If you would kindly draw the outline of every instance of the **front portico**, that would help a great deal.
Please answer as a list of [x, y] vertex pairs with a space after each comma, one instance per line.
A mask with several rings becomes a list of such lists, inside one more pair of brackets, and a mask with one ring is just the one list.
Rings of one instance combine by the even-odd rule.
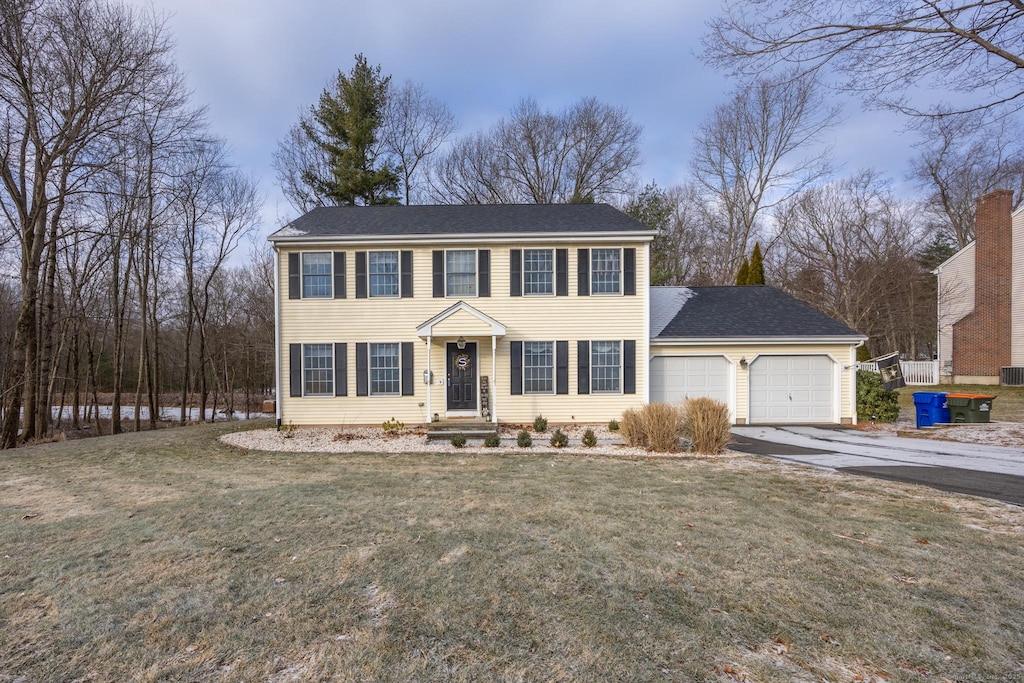
[[[498, 414], [495, 398], [497, 394], [497, 339], [506, 335], [506, 326], [462, 300], [417, 326], [417, 335], [425, 340], [427, 361], [425, 375], [427, 387], [426, 410], [429, 421], [435, 415], [449, 417], [480, 417], [497, 424]], [[444, 370], [435, 382], [432, 364], [435, 338], [443, 346]], [[481, 370], [481, 347], [487, 346], [489, 336], [490, 350], [490, 374], [486, 377]], [[435, 386], [445, 386], [443, 396], [435, 396]], [[435, 409], [435, 399], [441, 399]]]

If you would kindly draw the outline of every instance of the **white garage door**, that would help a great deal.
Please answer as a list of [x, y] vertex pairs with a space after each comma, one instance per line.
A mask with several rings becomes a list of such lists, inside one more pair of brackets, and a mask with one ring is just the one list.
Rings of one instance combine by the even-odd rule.
[[797, 423], [834, 422], [833, 399], [833, 362], [829, 357], [820, 355], [800, 356], [761, 356], [751, 363], [749, 377], [750, 407], [750, 423]]
[[673, 357], [666, 356], [654, 356], [651, 362], [651, 402], [679, 403], [686, 397], [709, 397], [729, 405], [729, 365], [725, 358], [720, 356]]

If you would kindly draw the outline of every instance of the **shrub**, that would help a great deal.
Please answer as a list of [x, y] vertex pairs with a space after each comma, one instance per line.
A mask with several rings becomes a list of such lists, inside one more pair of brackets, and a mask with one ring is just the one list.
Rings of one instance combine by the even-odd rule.
[[569, 440], [567, 435], [559, 429], [556, 428], [550, 439], [550, 445], [557, 448], [563, 448], [568, 446]]
[[646, 448], [647, 444], [645, 435], [638, 411], [631, 409], [627, 409], [623, 414], [620, 423], [620, 430], [625, 443], [629, 446]]
[[484, 446], [488, 448], [494, 448], [500, 446], [500, 436], [496, 433], [491, 433], [485, 438], [484, 442]]
[[620, 427], [619, 423], [616, 419], [611, 419], [608, 424], [608, 430], [614, 432], [619, 431]]
[[665, 403], [651, 403], [644, 406], [639, 412], [641, 427], [643, 431], [647, 450], [657, 452], [673, 452], [678, 450], [680, 437], [682, 433], [682, 414], [680, 409], [676, 406]]
[[382, 430], [387, 435], [397, 435], [403, 430], [405, 425], [393, 417], [382, 424]]
[[529, 432], [525, 430], [521, 430], [518, 434], [517, 439], [517, 445], [521, 448], [528, 448], [532, 446], [532, 438], [529, 433]]
[[460, 433], [454, 435], [451, 440], [452, 445], [457, 448], [462, 448], [466, 445], [467, 441], [466, 436]]
[[682, 405], [682, 430], [684, 435], [691, 443], [691, 449], [699, 453], [720, 454], [729, 443], [731, 432], [731, 421], [727, 405], [707, 397], [685, 399]]
[[896, 422], [899, 416], [899, 397], [898, 392], [884, 389], [880, 375], [874, 372], [862, 370], [856, 373], [857, 389], [857, 411], [859, 419], [863, 419], [880, 422]]
[[533, 427], [534, 431], [538, 433], [544, 433], [547, 429], [548, 423], [547, 419], [542, 416], [537, 416], [533, 423]]
[[582, 439], [582, 443], [584, 446], [589, 448], [597, 445], [597, 439], [593, 429], [588, 428], [584, 433]]

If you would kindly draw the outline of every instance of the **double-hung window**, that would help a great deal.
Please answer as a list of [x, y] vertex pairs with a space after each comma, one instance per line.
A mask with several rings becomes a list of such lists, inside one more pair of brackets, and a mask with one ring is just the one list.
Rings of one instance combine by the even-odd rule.
[[554, 342], [532, 342], [528, 341], [523, 343], [523, 389], [525, 394], [549, 394], [554, 393]]
[[549, 295], [553, 293], [553, 273], [554, 269], [553, 258], [553, 251], [549, 249], [524, 249], [523, 254], [523, 294], [528, 295]]
[[303, 344], [303, 396], [334, 396], [333, 344]]
[[477, 252], [473, 250], [450, 250], [445, 253], [446, 296], [452, 297], [471, 296], [477, 296]]
[[622, 266], [620, 249], [591, 249], [591, 293], [596, 294], [621, 294], [621, 276]]
[[369, 383], [370, 395], [398, 396], [401, 392], [400, 369], [400, 345], [396, 343], [370, 343], [369, 348]]
[[377, 251], [368, 253], [369, 287], [369, 297], [399, 297], [399, 251]]
[[621, 389], [621, 341], [592, 341], [591, 346], [591, 393], [619, 393]]
[[302, 253], [302, 298], [332, 298], [332, 254], [327, 252]]

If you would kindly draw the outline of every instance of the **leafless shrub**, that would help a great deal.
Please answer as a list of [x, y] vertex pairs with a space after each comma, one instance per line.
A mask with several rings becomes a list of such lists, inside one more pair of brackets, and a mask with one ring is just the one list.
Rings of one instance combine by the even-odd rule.
[[719, 454], [726, 448], [730, 439], [731, 424], [728, 407], [723, 403], [707, 397], [685, 399], [680, 410], [682, 432], [691, 442], [692, 451], [709, 454]]

